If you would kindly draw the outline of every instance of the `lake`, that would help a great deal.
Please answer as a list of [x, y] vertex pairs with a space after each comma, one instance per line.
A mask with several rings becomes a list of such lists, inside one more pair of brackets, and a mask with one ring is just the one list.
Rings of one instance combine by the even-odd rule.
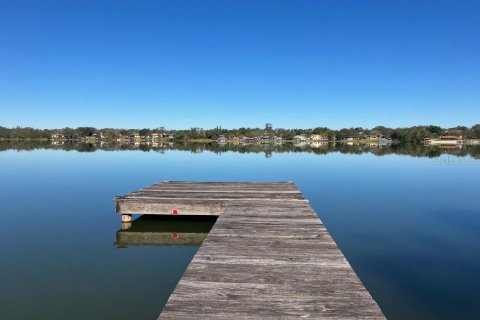
[[[45, 142], [0, 142], [0, 185], [1, 203], [0, 218], [0, 319], [156, 319], [214, 221], [206, 219], [182, 220], [143, 218], [133, 223], [132, 230], [154, 232], [165, 235], [150, 241], [120, 238], [120, 217], [114, 213], [114, 197], [163, 180], [222, 181], [294, 181], [318, 214], [358, 275], [389, 319], [465, 319], [480, 318], [480, 305], [477, 300], [480, 295], [480, 146], [472, 146], [450, 149], [432, 148], [416, 145], [372, 146], [346, 145], [259, 145], [243, 146], [208, 144], [168, 144], [155, 146], [75, 145], [55, 145]], [[175, 241], [183, 230], [192, 230], [199, 236], [187, 243]]]

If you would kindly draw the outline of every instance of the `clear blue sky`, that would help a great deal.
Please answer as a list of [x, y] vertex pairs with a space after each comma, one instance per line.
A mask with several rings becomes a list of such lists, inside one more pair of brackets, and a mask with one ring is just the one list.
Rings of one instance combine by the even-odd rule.
[[409, 1], [279, 0], [227, 1], [184, 0], [161, 1], [42, 1], [0, 0], [0, 126], [62, 127], [67, 126], [128, 127], [135, 128], [164, 126], [168, 128], [263, 126], [266, 121], [285, 128], [324, 126], [333, 128], [382, 125], [400, 127], [421, 124], [449, 126], [480, 124], [480, 1]]

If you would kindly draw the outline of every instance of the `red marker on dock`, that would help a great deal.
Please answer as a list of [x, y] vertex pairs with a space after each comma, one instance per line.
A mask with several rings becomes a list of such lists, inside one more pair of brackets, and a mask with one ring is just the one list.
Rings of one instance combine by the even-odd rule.
[[173, 215], [178, 215], [178, 210], [177, 209], [173, 209], [172, 212]]

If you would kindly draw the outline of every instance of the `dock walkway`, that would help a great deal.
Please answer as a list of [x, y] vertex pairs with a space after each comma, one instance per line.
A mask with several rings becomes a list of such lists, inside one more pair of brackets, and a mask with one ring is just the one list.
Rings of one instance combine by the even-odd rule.
[[123, 221], [128, 220], [128, 216], [135, 213], [144, 214], [219, 215], [218, 219], [189, 265], [160, 315], [159, 319], [324, 319], [385, 319], [383, 313], [361, 282], [308, 202], [292, 182], [282, 183], [224, 183], [164, 182], [116, 198], [118, 212], [125, 216]]

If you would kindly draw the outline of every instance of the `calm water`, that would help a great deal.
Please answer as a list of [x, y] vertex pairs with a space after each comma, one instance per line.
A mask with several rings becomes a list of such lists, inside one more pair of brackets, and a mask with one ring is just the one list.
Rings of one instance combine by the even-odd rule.
[[[465, 319], [480, 318], [480, 231], [480, 151], [474, 147], [450, 150], [430, 149], [420, 146], [401, 146], [390, 148], [348, 146], [322, 146], [318, 148], [307, 146], [268, 147], [264, 146], [237, 147], [205, 145], [185, 145], [152, 147], [126, 147], [64, 146], [26, 143], [18, 144], [0, 143], [0, 154], [0, 319], [155, 319], [214, 221], [197, 220], [190, 223], [184, 221], [138, 220], [133, 231], [157, 232], [159, 236], [145, 243], [119, 233], [120, 219], [114, 212], [113, 197], [162, 180], [263, 181], [294, 180], [308, 199], [364, 283], [387, 316], [392, 319]], [[181, 246], [172, 245], [184, 229], [196, 232], [199, 237]]]

